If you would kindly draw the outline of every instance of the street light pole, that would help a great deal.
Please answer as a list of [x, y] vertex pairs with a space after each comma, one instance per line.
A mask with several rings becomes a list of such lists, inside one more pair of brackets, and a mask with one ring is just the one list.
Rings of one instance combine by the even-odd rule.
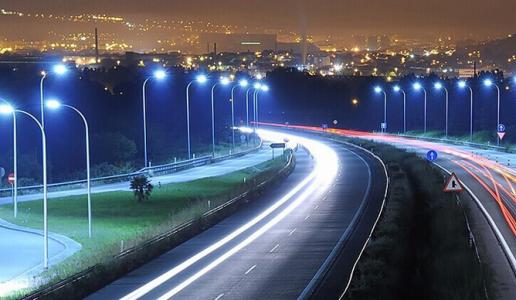
[[[484, 81], [484, 85], [488, 87], [492, 85], [496, 88], [497, 92], [497, 129], [500, 122], [500, 89], [498, 85], [494, 83], [491, 79], [487, 79], [485, 80]], [[500, 138], [498, 135], [497, 140], [497, 146], [501, 145], [500, 144]]]
[[87, 120], [84, 115], [76, 108], [72, 106], [64, 104], [57, 104], [59, 105], [71, 109], [77, 113], [81, 118], [83, 122], [85, 130], [85, 134], [86, 156], [86, 160], [87, 182], [87, 189], [88, 223], [88, 229], [89, 237], [92, 238], [92, 216], [91, 193], [91, 187], [90, 164], [90, 157], [89, 134], [89, 128]]
[[232, 126], [231, 130], [232, 134], [232, 148], [234, 152], [235, 144], [235, 129], [234, 104], [234, 90], [240, 85], [238, 84], [231, 89], [231, 122]]
[[42, 138], [42, 147], [43, 181], [43, 235], [44, 239], [43, 252], [43, 264], [45, 269], [49, 268], [48, 267], [48, 207], [47, 202], [48, 204], [47, 181], [47, 165], [46, 142], [46, 138], [45, 131], [42, 125], [38, 119], [31, 114], [25, 111], [16, 109], [9, 105], [2, 105], [0, 108], [0, 112], [4, 114], [11, 114], [20, 113], [26, 115], [36, 123], [40, 130]]
[[395, 92], [401, 92], [403, 96], [403, 132], [406, 133], [406, 92], [398, 85], [397, 85], [393, 88]]
[[142, 105], [143, 111], [142, 109], [143, 117], [143, 129], [144, 149], [144, 168], [148, 168], [148, 163], [147, 142], [147, 134], [146, 113], [146, 86], [147, 82], [152, 78], [148, 77], [143, 83], [142, 91], [143, 91]]
[[220, 83], [216, 82], [212, 87], [211, 92], [211, 124], [212, 142], [212, 157], [215, 157], [215, 131], [214, 112], [214, 93], [215, 87]]
[[387, 130], [387, 96], [385, 91], [382, 91], [384, 95], [384, 120], [385, 128], [383, 129], [385, 133]]
[[449, 111], [449, 94], [447, 89], [441, 82], [437, 82], [434, 84], [434, 88], [438, 90], [443, 89], [445, 93], [445, 137], [448, 138], [448, 131]]
[[189, 102], [190, 104], [189, 95], [189, 89], [191, 85], [196, 81], [194, 80], [190, 82], [189, 82], [186, 88], [186, 110], [187, 130], [187, 145], [188, 155], [188, 159], [190, 159], [192, 158], [191, 153], [191, 149], [190, 130], [190, 115]]
[[47, 73], [46, 72], [42, 72], [42, 76], [40, 82], [40, 103], [41, 123], [44, 129], [44, 127], [44, 87], [44, 80], [46, 79], [47, 75]]
[[473, 133], [473, 92], [471, 87], [467, 86], [470, 91], [470, 141], [472, 141]]
[[247, 89], [246, 94], [246, 126], [249, 127], [249, 92], [255, 87], [251, 87]]

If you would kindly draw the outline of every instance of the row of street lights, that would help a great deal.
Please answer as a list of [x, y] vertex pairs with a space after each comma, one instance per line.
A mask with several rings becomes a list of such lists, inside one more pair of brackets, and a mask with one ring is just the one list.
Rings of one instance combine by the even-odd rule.
[[[449, 104], [449, 94], [448, 90], [442, 82], [435, 82], [433, 86], [435, 90], [443, 90], [445, 97], [445, 136], [448, 137]], [[460, 89], [469, 89], [470, 95], [470, 120], [469, 124], [470, 130], [470, 140], [472, 140], [473, 134], [473, 90], [467, 83], [465, 80], [460, 80], [457, 84]], [[426, 134], [427, 128], [427, 91], [420, 82], [414, 82], [412, 88], [416, 91], [422, 91], [424, 98], [424, 114], [423, 116], [424, 120], [423, 129]], [[497, 93], [497, 127], [500, 123], [500, 87], [492, 80], [488, 78], [483, 81], [484, 86], [488, 87], [495, 86]], [[382, 128], [382, 132], [385, 132], [387, 127], [387, 93], [381, 86], [375, 86], [374, 91], [378, 94], [383, 93], [384, 97], [384, 119]], [[393, 85], [393, 91], [397, 93], [401, 91], [403, 98], [403, 132], [406, 133], [406, 92], [398, 85]], [[500, 140], [498, 137], [497, 142], [499, 146]], [[516, 76], [513, 81], [516, 85]]]
[[[253, 110], [254, 114], [253, 119], [256, 125], [258, 121], [258, 95], [260, 91], [267, 92], [268, 90], [268, 86], [259, 82], [257, 82], [248, 88], [249, 84], [248, 80], [242, 79], [237, 81], [232, 87], [230, 91], [232, 138], [232, 151], [235, 147], [235, 135], [234, 130], [235, 126], [234, 105], [236, 88], [247, 88], [246, 93], [246, 123], [249, 127], [249, 92], [254, 89], [253, 100]], [[147, 133], [146, 100], [146, 84], [150, 79], [163, 80], [168, 76], [164, 70], [157, 70], [143, 82], [143, 99], [142, 103], [143, 107], [143, 128], [144, 150], [144, 168], [150, 167], [149, 166], [147, 147]], [[190, 88], [194, 83], [201, 84], [201, 85], [209, 81], [209, 78], [203, 74], [198, 75], [186, 85], [186, 109], [187, 145], [188, 159], [192, 159], [190, 127]], [[219, 86], [228, 86], [233, 82], [227, 77], [220, 77], [218, 81], [214, 82], [211, 88], [211, 129], [212, 151], [212, 156], [215, 157], [215, 114], [214, 110], [215, 96], [215, 89]]]
[[[45, 101], [44, 94], [44, 81], [51, 74], [59, 76], [65, 75], [68, 71], [65, 65], [60, 64], [53, 67], [50, 72], [41, 72], [42, 76], [40, 82], [40, 111], [41, 115], [39, 121], [35, 116], [28, 112], [14, 107], [9, 101], [0, 98], [0, 114], [11, 115], [13, 119], [13, 171], [14, 175], [13, 190], [13, 203], [14, 217], [17, 218], [17, 129], [16, 114], [23, 114], [36, 123], [41, 133], [42, 139], [43, 195], [43, 219], [44, 257], [43, 262], [44, 268], [48, 268], [48, 205], [47, 164], [45, 120], [45, 107], [54, 110], [58, 109], [62, 107], [70, 109], [79, 115], [84, 124], [85, 132], [86, 158], [87, 184], [88, 228], [88, 234], [91, 239], [92, 235], [92, 216], [91, 193], [90, 155], [89, 132], [89, 126], [86, 118], [82, 112], [76, 108], [70, 105], [64, 104], [59, 101], [54, 99]], [[150, 77], [146, 78], [143, 84], [143, 111], [144, 151], [145, 167], [148, 167], [147, 142], [146, 107], [146, 86], [150, 79], [163, 80], [168, 76], [164, 70], [158, 70]], [[269, 87], [257, 81], [254, 85], [246, 90], [246, 122], [249, 126], [249, 92], [254, 89], [253, 99], [254, 115], [255, 125], [258, 121], [258, 93], [261, 91], [267, 92]], [[188, 158], [192, 158], [191, 154], [190, 131], [189, 90], [190, 86], [194, 83], [203, 84], [210, 79], [205, 75], [201, 74], [188, 84], [186, 88], [188, 152]], [[219, 81], [212, 86], [211, 99], [212, 121], [212, 155], [215, 156], [214, 107], [214, 92], [215, 86], [219, 84], [225, 86], [232, 82], [226, 77], [221, 77]], [[235, 145], [234, 132], [234, 90], [238, 87], [246, 88], [249, 84], [247, 80], [242, 79], [231, 90], [231, 119], [233, 135], [232, 138], [232, 144], [233, 150]]]

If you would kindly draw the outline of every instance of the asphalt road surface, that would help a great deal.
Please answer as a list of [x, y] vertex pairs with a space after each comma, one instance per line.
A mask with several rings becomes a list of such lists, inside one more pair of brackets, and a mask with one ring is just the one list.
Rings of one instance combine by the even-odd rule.
[[[296, 140], [311, 152], [300, 150], [296, 153], [297, 165], [292, 174], [282, 182], [264, 192], [261, 196], [218, 224], [91, 295], [88, 299], [177, 299], [292, 299], [308, 296], [322, 278], [323, 266], [330, 266], [335, 253], [346, 253], [349, 263], [342, 271], [347, 276], [380, 210], [386, 187], [386, 176], [380, 162], [367, 153], [354, 147], [332, 142], [310, 134], [296, 134], [287, 138], [291, 141]], [[268, 132], [261, 132], [281, 141], [285, 135]]]

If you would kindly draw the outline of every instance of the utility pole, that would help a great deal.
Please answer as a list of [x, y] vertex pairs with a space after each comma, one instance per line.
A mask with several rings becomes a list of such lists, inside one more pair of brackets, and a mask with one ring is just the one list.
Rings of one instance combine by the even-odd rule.
[[95, 28], [95, 55], [96, 63], [98, 63], [100, 62], [99, 57], [99, 45], [98, 34], [98, 30], [99, 29]]

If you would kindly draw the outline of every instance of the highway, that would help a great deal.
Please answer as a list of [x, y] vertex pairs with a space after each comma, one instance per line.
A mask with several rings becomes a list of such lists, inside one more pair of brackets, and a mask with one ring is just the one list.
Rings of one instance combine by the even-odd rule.
[[[500, 299], [516, 299], [516, 197], [515, 187], [516, 177], [516, 154], [476, 148], [469, 146], [457, 145], [427, 141], [393, 135], [338, 129], [329, 129], [325, 132], [333, 134], [385, 143], [413, 152], [425, 159], [428, 151], [433, 150], [437, 151], [438, 157], [434, 164], [448, 173], [454, 172], [467, 190], [460, 195], [470, 215], [470, 224], [475, 235], [475, 239], [480, 251], [480, 259], [488, 263], [494, 278], [494, 284]], [[319, 132], [323, 131], [320, 127], [304, 126], [288, 126], [294, 129], [306, 131]], [[274, 124], [268, 124], [282, 127], [282, 125]]]
[[349, 264], [343, 272], [348, 274], [378, 215], [383, 202], [387, 183], [385, 170], [379, 161], [366, 152], [351, 146], [327, 141], [313, 135], [296, 133], [295, 135], [261, 130], [260, 134], [266, 139], [281, 141], [286, 136], [291, 143], [297, 142], [310, 152], [301, 149], [296, 153], [297, 165], [292, 174], [282, 182], [264, 192], [261, 196], [221, 222], [202, 233], [91, 295], [88, 299], [177, 299], [265, 299], [276, 298], [291, 299], [308, 296], [322, 278], [326, 267], [330, 266], [335, 255], [344, 251], [349, 257]]

